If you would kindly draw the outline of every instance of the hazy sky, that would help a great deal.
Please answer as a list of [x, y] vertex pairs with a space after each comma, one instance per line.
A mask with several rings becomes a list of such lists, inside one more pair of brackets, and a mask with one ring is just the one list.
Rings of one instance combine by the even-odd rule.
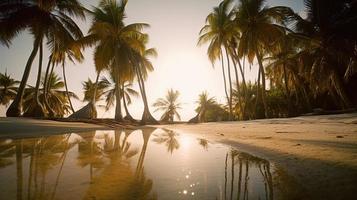
[[[199, 93], [206, 90], [211, 96], [215, 96], [220, 103], [224, 103], [224, 93], [220, 67], [213, 68], [206, 55], [206, 46], [196, 47], [199, 29], [204, 25], [206, 16], [210, 13], [213, 7], [219, 4], [220, 0], [129, 0], [127, 7], [127, 23], [140, 22], [150, 23], [151, 27], [145, 31], [150, 35], [149, 47], [155, 47], [158, 52], [158, 57], [152, 61], [156, 70], [150, 74], [146, 84], [149, 103], [152, 104], [158, 97], [163, 97], [168, 89], [172, 88], [180, 91], [180, 101], [182, 104], [181, 116], [183, 120], [187, 120], [195, 115], [196, 100]], [[10, 48], [0, 46], [0, 72], [5, 72], [5, 70], [13, 77], [19, 80], [21, 79], [25, 64], [32, 49], [32, 36], [25, 32], [16, 38]], [[92, 49], [87, 49], [84, 53], [85, 59], [83, 63], [67, 63], [66, 67], [68, 84], [69, 90], [74, 91], [81, 99], [83, 98], [82, 83], [90, 77], [93, 81], [95, 78], [95, 73], [93, 61], [93, 53]], [[267, 4], [271, 6], [282, 5], [292, 7], [297, 13], [303, 13], [303, 0], [268, 0]], [[143, 109], [141, 98], [134, 99], [134, 103], [128, 107], [134, 117], [140, 118]], [[37, 60], [35, 60], [29, 79], [29, 84], [34, 85], [36, 79], [37, 67]], [[88, 9], [98, 4], [99, 0], [80, 0]], [[98, 117], [112, 117], [114, 114], [114, 108], [104, 114], [104, 110], [99, 108], [99, 112]], [[86, 22], [80, 21], [78, 23], [86, 35], [90, 21], [89, 17]], [[73, 100], [74, 106], [76, 110], [85, 105], [82, 101]], [[160, 117], [162, 113], [158, 112], [153, 112], [155, 108], [150, 108], [156, 118]], [[0, 105], [0, 116], [5, 116], [5, 108]], [[254, 79], [256, 71], [248, 72], [250, 79]], [[45, 51], [44, 68], [47, 62], [48, 54]], [[56, 73], [62, 75], [60, 66]], [[99, 105], [104, 105], [104, 103], [99, 103]]]

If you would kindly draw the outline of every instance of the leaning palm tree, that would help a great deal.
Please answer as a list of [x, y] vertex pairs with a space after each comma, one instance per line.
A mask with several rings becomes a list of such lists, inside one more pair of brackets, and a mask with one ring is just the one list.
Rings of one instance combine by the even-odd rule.
[[4, 105], [7, 106], [10, 102], [10, 101], [14, 99], [17, 93], [17, 86], [19, 82], [12, 78], [5, 71], [4, 75], [3, 73], [0, 73], [0, 105]]
[[155, 111], [161, 110], [165, 112], [163, 114], [161, 117], [161, 121], [170, 122], [172, 123], [174, 120], [175, 115], [180, 121], [181, 119], [181, 118], [178, 112], [178, 109], [181, 109], [181, 105], [178, 101], [179, 94], [181, 94], [177, 91], [173, 91], [175, 90], [172, 89], [168, 90], [166, 95], [165, 98], [160, 98], [152, 105], [157, 108]]
[[[232, 119], [232, 89], [231, 70], [230, 65], [229, 52], [230, 44], [232, 40], [238, 40], [239, 34], [238, 30], [232, 21], [234, 16], [234, 12], [230, 8], [232, 1], [230, 0], [224, 0], [219, 6], [214, 8], [213, 12], [206, 17], [206, 25], [201, 29], [199, 38], [198, 45], [202, 45], [208, 42], [210, 43], [207, 52], [209, 59], [213, 64], [217, 59], [221, 60], [222, 73], [224, 82], [224, 87], [227, 100], [229, 107], [230, 119]], [[228, 91], [226, 81], [226, 77], [224, 64], [223, 53], [224, 49], [226, 54], [228, 68], [229, 94]]]
[[256, 57], [259, 67], [259, 77], [261, 77], [262, 87], [261, 92], [264, 109], [265, 117], [268, 117], [268, 111], [266, 99], [266, 86], [265, 69], [263, 65], [263, 57], [270, 45], [285, 34], [285, 27], [280, 24], [289, 17], [293, 15], [293, 12], [290, 8], [281, 6], [273, 7], [269, 7], [265, 6], [265, 0], [240, 0], [240, 4], [238, 6], [235, 19], [237, 27], [238, 27], [241, 33], [240, 41], [238, 47], [238, 53], [240, 57], [247, 55], [249, 63], [252, 63]]
[[[103, 70], [108, 69], [113, 72], [117, 88], [121, 87], [122, 79], [130, 78], [134, 76], [134, 71], [130, 64], [134, 63], [132, 59], [132, 52], [140, 52], [144, 45], [137, 38], [147, 37], [146, 34], [142, 33], [142, 29], [149, 26], [148, 24], [140, 23], [135, 23], [126, 25], [124, 22], [125, 17], [125, 8], [128, 0], [115, 1], [111, 0], [101, 0], [99, 6], [94, 8], [93, 15], [93, 21], [89, 31], [89, 35], [82, 40], [82, 44], [95, 45], [94, 55], [94, 59], [96, 70], [98, 74], [97, 79], [98, 80], [100, 74]], [[122, 121], [121, 108], [121, 103], [120, 98], [117, 98], [116, 113], [115, 120]], [[117, 97], [121, 97], [119, 88], [117, 91]]]
[[44, 110], [38, 98], [40, 83], [42, 66], [43, 48], [43, 43], [48, 35], [53, 35], [62, 36], [60, 38], [71, 37], [78, 38], [82, 37], [82, 32], [71, 17], [79, 17], [84, 18], [84, 9], [78, 0], [69, 1], [59, 0], [48, 1], [40, 0], [17, 0], [13, 1], [2, 1], [0, 4], [1, 17], [0, 22], [0, 26], [2, 27], [0, 39], [2, 43], [9, 44], [14, 37], [20, 32], [26, 29], [28, 29], [35, 38], [32, 51], [26, 64], [25, 69], [19, 88], [17, 95], [7, 111], [7, 116], [20, 116], [22, 112], [21, 106], [25, 89], [34, 59], [39, 51], [39, 67], [37, 75], [36, 89], [37, 91], [34, 99], [36, 107], [31, 115], [36, 116], [44, 116]]

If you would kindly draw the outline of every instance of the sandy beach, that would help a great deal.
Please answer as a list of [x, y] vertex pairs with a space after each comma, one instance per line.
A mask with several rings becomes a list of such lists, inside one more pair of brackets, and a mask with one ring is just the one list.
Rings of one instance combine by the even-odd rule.
[[226, 122], [195, 124], [182, 124], [159, 126], [162, 128], [167, 128], [175, 131], [179, 133], [186, 133], [193, 134], [198, 137], [207, 139], [211, 141], [220, 142], [230, 145], [238, 149], [266, 159], [270, 161], [278, 167], [284, 169], [286, 174], [296, 179], [300, 186], [314, 192], [303, 198], [312, 199], [347, 199], [352, 196], [354, 191], [357, 191], [357, 113], [350, 114], [309, 116], [285, 119], [278, 119], [258, 120], [243, 122]]

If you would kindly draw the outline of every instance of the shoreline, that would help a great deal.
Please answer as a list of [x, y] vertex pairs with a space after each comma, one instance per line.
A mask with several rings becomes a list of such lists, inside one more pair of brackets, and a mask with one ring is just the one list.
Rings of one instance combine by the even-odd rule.
[[83, 132], [93, 130], [111, 130], [115, 128], [121, 128], [136, 129], [148, 127], [165, 128], [179, 133], [190, 134], [195, 137], [205, 139], [211, 142], [223, 143], [239, 150], [267, 160], [290, 177], [293, 177], [300, 187], [308, 191], [308, 197], [303, 199], [346, 199], [354, 195], [354, 191], [357, 191], [357, 113], [347, 113], [349, 114], [304, 116], [291, 118], [265, 119], [261, 120], [228, 122], [218, 122], [195, 124], [189, 124], [185, 123], [149, 126], [135, 126], [128, 124], [111, 124], [103, 123], [103, 120], [95, 121], [66, 121], [40, 120], [24, 118], [0, 118], [0, 138], [22, 138], [46, 136], [71, 132]]

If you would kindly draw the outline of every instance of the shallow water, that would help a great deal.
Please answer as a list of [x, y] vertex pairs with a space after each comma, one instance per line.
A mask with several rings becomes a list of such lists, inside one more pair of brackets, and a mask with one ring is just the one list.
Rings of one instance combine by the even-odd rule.
[[160, 129], [96, 131], [82, 133], [74, 133], [27, 139], [0, 139], [0, 199], [286, 199], [297, 198], [301, 194], [293, 183], [292, 179], [288, 177], [266, 160], [251, 155], [218, 143], [214, 143], [185, 134], [178, 134], [171, 131]]

